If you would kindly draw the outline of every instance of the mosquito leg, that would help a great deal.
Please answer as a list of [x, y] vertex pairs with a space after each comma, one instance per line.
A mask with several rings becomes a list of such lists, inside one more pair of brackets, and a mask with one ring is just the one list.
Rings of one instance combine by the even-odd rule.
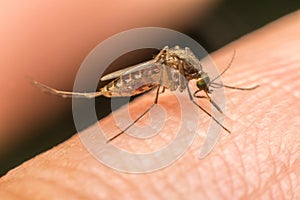
[[204, 98], [208, 99], [213, 106], [222, 114], [224, 114], [220, 107], [211, 99], [208, 93], [208, 92], [205, 91], [206, 95], [207, 96], [201, 96], [203, 95], [199, 96], [201, 95], [195, 95], [201, 90], [198, 90], [192, 95], [196, 98]]
[[207, 97], [212, 105], [222, 114], [224, 114], [222, 110], [220, 108], [211, 98], [205, 90], [205, 95], [206, 93]]
[[157, 90], [155, 100], [153, 105], [158, 103], [158, 99], [159, 93], [160, 85], [156, 86], [158, 87]]
[[144, 112], [136, 119], [128, 126], [126, 128], [116, 135], [107, 140], [106, 143], [108, 143], [117, 138], [117, 137], [121, 135], [131, 127], [138, 121], [153, 108], [153, 106], [157, 104], [158, 100], [159, 93], [160, 87], [160, 85], [158, 85], [158, 86], [155, 99], [154, 103]]
[[232, 89], [243, 90], [252, 90], [257, 88], [258, 87], [260, 86], [258, 85], [256, 85], [252, 87], [248, 88], [244, 88], [232, 86], [225, 85], [217, 83], [211, 83], [213, 87], [213, 85], [216, 87], [223, 87]]
[[161, 93], [164, 93], [165, 92], [165, 88], [167, 88], [163, 86]]
[[225, 127], [214, 117], [207, 111], [199, 105], [195, 101], [192, 95], [188, 84], [187, 83], [187, 88], [190, 99], [194, 104], [204, 112], [210, 117], [220, 126], [226, 131], [229, 133], [230, 133], [232, 132]]
[[106, 141], [106, 143], [108, 143], [115, 139], [126, 131], [131, 127], [139, 120], [147, 113], [148, 113], [155, 104], [152, 104], [149, 108], [136, 119], [128, 126], [123, 130], [119, 133]]
[[72, 92], [57, 90], [41, 83], [36, 81], [32, 81], [34, 85], [35, 85], [39, 87], [44, 91], [48, 92], [52, 94], [60, 96], [64, 98], [70, 98], [74, 97], [83, 98], [94, 98], [103, 95], [102, 92], [94, 92], [86, 93]]

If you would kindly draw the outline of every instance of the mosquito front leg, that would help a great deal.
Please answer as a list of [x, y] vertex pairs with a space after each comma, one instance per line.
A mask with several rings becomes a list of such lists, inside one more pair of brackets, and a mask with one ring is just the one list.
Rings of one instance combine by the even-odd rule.
[[224, 114], [220, 107], [214, 102], [206, 91], [205, 92], [206, 96], [198, 95], [196, 95], [197, 93], [201, 91], [202, 90], [198, 90], [192, 95], [196, 98], [204, 98], [208, 99], [213, 106], [222, 114]]
[[225, 127], [214, 117], [207, 111], [203, 108], [196, 102], [195, 101], [192, 95], [188, 84], [187, 83], [187, 88], [190, 99], [194, 104], [204, 112], [210, 117], [220, 126], [226, 131], [229, 133], [230, 133], [232, 132]]
[[136, 119], [128, 126], [123, 130], [119, 133], [106, 141], [106, 143], [108, 143], [115, 139], [119, 136], [121, 135], [131, 127], [144, 116], [153, 108], [153, 106], [157, 104], [158, 100], [159, 93], [160, 87], [160, 85], [158, 85], [157, 88], [157, 90], [154, 102], [149, 108], [144, 111], [146, 112], [144, 112]]

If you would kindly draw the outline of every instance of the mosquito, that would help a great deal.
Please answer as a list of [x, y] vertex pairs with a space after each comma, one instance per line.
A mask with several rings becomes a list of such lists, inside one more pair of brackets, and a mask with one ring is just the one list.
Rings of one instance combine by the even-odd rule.
[[[182, 92], [187, 89], [190, 100], [200, 109], [215, 121], [220, 126], [229, 133], [232, 132], [224, 126], [210, 113], [198, 104], [195, 100], [195, 98], [205, 98], [222, 114], [224, 113], [217, 104], [211, 99], [210, 94], [212, 92], [212, 88], [219, 88], [223, 87], [232, 89], [243, 90], [252, 90], [258, 87], [259, 85], [247, 88], [236, 87], [215, 82], [229, 69], [233, 61], [235, 55], [235, 51], [229, 64], [219, 75], [212, 79], [203, 70], [200, 62], [191, 50], [187, 47], [183, 49], [178, 46], [171, 48], [165, 46], [153, 59], [103, 76], [100, 80], [102, 81], [113, 80], [106, 85], [95, 92], [83, 93], [63, 91], [52, 88], [36, 81], [33, 81], [35, 85], [39, 86], [45, 91], [65, 98], [72, 97], [95, 98], [95, 97], [104, 96], [108, 98], [117, 97], [129, 97], [144, 93], [152, 89], [157, 88], [154, 103], [148, 108], [144, 112], [122, 131], [114, 136], [108, 139], [107, 142], [111, 142], [125, 132], [150, 111], [158, 102], [159, 93], [164, 93], [166, 88], [172, 91], [178, 90]], [[198, 89], [192, 94], [189, 85], [189, 81], [196, 80], [196, 85]], [[203, 95], [199, 95], [197, 94], [203, 90]]]

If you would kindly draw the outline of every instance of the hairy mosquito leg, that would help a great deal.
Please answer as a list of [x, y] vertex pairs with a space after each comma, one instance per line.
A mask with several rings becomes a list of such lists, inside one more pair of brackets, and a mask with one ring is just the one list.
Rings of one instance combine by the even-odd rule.
[[60, 96], [64, 98], [70, 98], [74, 97], [85, 98], [94, 98], [102, 95], [102, 92], [94, 92], [86, 93], [72, 92], [57, 90], [48, 86], [45, 85], [41, 83], [36, 81], [32, 81], [33, 83], [34, 84], [41, 88], [42, 90], [50, 93], [56, 95]]
[[229, 133], [230, 133], [232, 132], [225, 127], [214, 117], [207, 111], [199, 105], [198, 105], [197, 101], [196, 103], [192, 95], [188, 84], [187, 83], [187, 88], [190, 99], [194, 104], [204, 112], [210, 117], [219, 125], [226, 131]]
[[131, 127], [138, 121], [153, 108], [153, 106], [157, 104], [158, 100], [159, 93], [160, 87], [160, 85], [158, 85], [158, 86], [154, 103], [143, 113], [128, 126], [126, 128], [116, 135], [107, 140], [106, 143], [108, 143], [115, 139], [119, 136], [121, 135]]
[[248, 88], [244, 88], [232, 86], [225, 85], [217, 83], [211, 83], [211, 87], [215, 88], [219, 88], [223, 87], [232, 89], [243, 90], [252, 90], [257, 88], [258, 87], [260, 86], [258, 85], [256, 85], [252, 87]]
[[201, 91], [202, 90], [198, 90], [192, 95], [196, 98], [204, 98], [208, 99], [213, 106], [222, 114], [224, 114], [220, 107], [211, 99], [207, 92], [205, 92], [206, 94], [206, 96], [198, 95], [196, 95], [197, 93]]

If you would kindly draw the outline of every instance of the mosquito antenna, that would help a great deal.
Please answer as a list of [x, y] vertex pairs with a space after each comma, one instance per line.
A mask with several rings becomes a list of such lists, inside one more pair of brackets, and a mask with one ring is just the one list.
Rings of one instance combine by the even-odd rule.
[[228, 65], [223, 71], [223, 72], [216, 77], [211, 81], [210, 81], [209, 85], [215, 81], [217, 79], [223, 75], [229, 68], [233, 62], [236, 52], [236, 50], [234, 50], [233, 55]]

